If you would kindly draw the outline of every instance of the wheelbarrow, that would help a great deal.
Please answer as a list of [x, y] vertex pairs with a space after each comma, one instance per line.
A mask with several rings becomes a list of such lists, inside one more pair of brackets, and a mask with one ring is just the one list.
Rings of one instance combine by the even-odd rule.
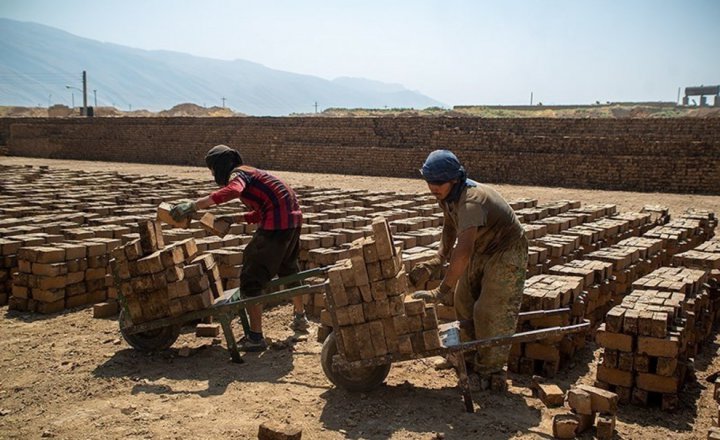
[[[180, 333], [181, 326], [186, 323], [211, 317], [220, 322], [232, 361], [238, 363], [244, 363], [240, 355], [231, 324], [232, 319], [239, 317], [245, 334], [249, 334], [249, 323], [246, 308], [252, 305], [287, 299], [300, 295], [325, 291], [327, 280], [323, 283], [314, 285], [303, 285], [249, 298], [242, 297], [239, 288], [232, 289], [225, 291], [223, 295], [215, 300], [213, 305], [205, 309], [190, 312], [177, 316], [158, 319], [136, 324], [130, 321], [124, 303], [124, 298], [120, 295], [121, 311], [118, 319], [121, 333], [126, 342], [135, 349], [149, 352], [167, 349], [176, 341]], [[284, 277], [274, 279], [267, 285], [266, 289], [289, 284], [326, 273], [333, 266], [328, 266], [308, 270]]]
[[[337, 347], [335, 332], [331, 332], [324, 342], [321, 354], [321, 365], [326, 376], [336, 386], [352, 392], [367, 392], [381, 385], [386, 378], [393, 363], [437, 356], [444, 356], [453, 364], [458, 376], [459, 385], [467, 412], [474, 413], [474, 408], [465, 361], [465, 353], [477, 350], [478, 348], [508, 345], [515, 343], [535, 341], [555, 336], [583, 332], [589, 329], [591, 323], [585, 319], [584, 322], [572, 325], [551, 327], [484, 339], [461, 342], [460, 337], [460, 327], [469, 324], [468, 322], [456, 321], [438, 326], [441, 343], [441, 348], [409, 354], [393, 354], [362, 360], [348, 361]], [[519, 314], [519, 321], [571, 313], [569, 307], [553, 310], [525, 312]]]

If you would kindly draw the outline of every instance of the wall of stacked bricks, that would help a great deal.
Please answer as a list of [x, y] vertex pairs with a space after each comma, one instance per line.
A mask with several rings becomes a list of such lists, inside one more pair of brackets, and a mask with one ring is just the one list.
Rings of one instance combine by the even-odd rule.
[[476, 179], [488, 182], [588, 188], [718, 194], [720, 186], [720, 121], [716, 119], [674, 118], [670, 119], [490, 119], [468, 118], [250, 118], [134, 118], [56, 119], [0, 119], [0, 137], [6, 140], [13, 155], [51, 158], [201, 165], [204, 152], [213, 144], [226, 143], [240, 149], [248, 162], [267, 169], [314, 172], [413, 177], [429, 151], [445, 147], [456, 152]]
[[[719, 278], [720, 242], [712, 238], [716, 224], [714, 213], [696, 210], [671, 219], [666, 208], [648, 205], [639, 212], [618, 212], [615, 204], [587, 205], [571, 200], [540, 203], [532, 198], [509, 201], [522, 222], [531, 243], [523, 310], [570, 309], [563, 315], [522, 322], [517, 330], [527, 330], [590, 320], [601, 346], [621, 333], [611, 323], [613, 306], [622, 305], [643, 282], [643, 290], [666, 292], [647, 280], [659, 279], [661, 267], [682, 266], [700, 270], [697, 276], [712, 287], [697, 291], [682, 301], [679, 315], [685, 320], [686, 342], [681, 360], [690, 366], [693, 353], [701, 348], [720, 309], [717, 283]], [[213, 189], [213, 183], [162, 176], [143, 176], [110, 172], [87, 172], [0, 165], [4, 185], [0, 190], [0, 282], [0, 299], [17, 309], [50, 313], [58, 310], [117, 297], [118, 287], [111, 282], [113, 251], [138, 244], [143, 223], [155, 217], [159, 204], [203, 195]], [[384, 282], [435, 254], [440, 236], [442, 214], [430, 195], [297, 187], [306, 220], [301, 237], [301, 267], [308, 268], [329, 265], [353, 257], [353, 245], [374, 235], [373, 218], [387, 218], [395, 246], [401, 250], [402, 271], [396, 265], [386, 271], [363, 253], [363, 265], [370, 278]], [[205, 226], [195, 220], [185, 229], [171, 229], [165, 224], [162, 236], [168, 249], [192, 239], [199, 256], [212, 255], [200, 275], [209, 279], [189, 294], [207, 294], [211, 279], [225, 290], [239, 285], [243, 249], [255, 228], [251, 225], [234, 224], [223, 238], [210, 235]], [[514, 345], [509, 360], [509, 368], [520, 373], [554, 375], [585, 343], [585, 334]], [[614, 388], [626, 400], [632, 397], [632, 386], [623, 391], [603, 375], [606, 371], [627, 377], [628, 354], [621, 364], [612, 357], [612, 344], [602, 365], [599, 384]], [[329, 308], [324, 294], [308, 295], [305, 305], [312, 316], [321, 316], [324, 330], [335, 324], [322, 311]], [[453, 319], [452, 308], [438, 306], [412, 316]], [[183, 277], [192, 278], [184, 269], [193, 262], [187, 254], [182, 263], [174, 261], [162, 270], [182, 268]], [[233, 202], [213, 211], [218, 214], [240, 213], [243, 205]], [[438, 285], [443, 273], [438, 274], [420, 289]], [[161, 267], [156, 264], [154, 269], [127, 269], [136, 276]], [[639, 370], [629, 370], [634, 382]], [[637, 350], [632, 342], [633, 363]], [[183, 280], [165, 280], [170, 284]], [[159, 292], [167, 286], [156, 286]]]

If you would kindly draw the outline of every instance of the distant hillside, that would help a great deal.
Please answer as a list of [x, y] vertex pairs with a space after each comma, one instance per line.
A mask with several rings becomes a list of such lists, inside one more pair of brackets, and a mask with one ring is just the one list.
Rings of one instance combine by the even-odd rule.
[[66, 86], [81, 88], [81, 71], [88, 72], [88, 105], [93, 105], [93, 90], [97, 90], [98, 106], [113, 106], [123, 110], [147, 109], [154, 111], [169, 109], [179, 103], [194, 103], [203, 107], [220, 106], [224, 96], [226, 105], [236, 112], [252, 115], [281, 115], [312, 112], [316, 101], [320, 110], [332, 107], [357, 108], [427, 108], [443, 104], [418, 92], [409, 90], [398, 84], [390, 84], [359, 78], [340, 78], [330, 81], [317, 77], [276, 70], [245, 60], [226, 61], [199, 57], [176, 52], [141, 50], [79, 37], [48, 26], [5, 19], [0, 19], [0, 106], [44, 106], [54, 104], [70, 105], [73, 95], [76, 107], [82, 105], [81, 92]]

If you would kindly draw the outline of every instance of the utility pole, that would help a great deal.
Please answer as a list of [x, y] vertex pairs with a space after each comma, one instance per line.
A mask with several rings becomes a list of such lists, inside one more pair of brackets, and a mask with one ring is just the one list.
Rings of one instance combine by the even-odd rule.
[[678, 87], [677, 97], [676, 104], [677, 105], [679, 105], [680, 101], [681, 87]]
[[316, 115], [318, 112], [318, 105], [317, 100], [314, 104], [315, 110]]
[[226, 98], [224, 97], [220, 98], [222, 99], [222, 108], [225, 108], [225, 104]]
[[71, 96], [72, 108], [73, 110], [75, 106], [74, 99], [74, 92], [71, 91]]
[[94, 97], [94, 107], [97, 107], [97, 90], [95, 89], [93, 89]]
[[82, 89], [83, 95], [83, 116], [88, 116], [87, 97], [87, 78], [86, 71], [83, 70], [82, 75], [83, 91]]
[[533, 93], [531, 90], [530, 99], [530, 106], [534, 105], [533, 104]]
[[52, 94], [49, 94], [48, 101], [48, 109], [51, 106]]

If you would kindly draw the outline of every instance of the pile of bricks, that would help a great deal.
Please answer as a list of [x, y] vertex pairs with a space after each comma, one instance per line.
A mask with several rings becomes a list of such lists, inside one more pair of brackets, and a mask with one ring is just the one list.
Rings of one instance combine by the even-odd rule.
[[553, 415], [553, 437], [561, 439], [573, 439], [587, 431], [594, 425], [596, 427], [595, 438], [602, 440], [608, 440], [614, 437], [618, 398], [617, 394], [603, 389], [587, 385], [577, 385], [569, 390], [566, 397], [567, 404], [572, 411]]
[[45, 313], [54, 313], [70, 308], [104, 301], [109, 297], [117, 297], [117, 292], [112, 288], [113, 284], [109, 266], [110, 253], [121, 241], [117, 239], [103, 238], [92, 238], [86, 240], [57, 242], [41, 246], [30, 246], [22, 247], [17, 250], [17, 271], [13, 275], [12, 294], [9, 300], [9, 309]]
[[164, 245], [162, 231], [158, 222], [147, 221], [139, 224], [140, 238], [129, 242], [113, 251], [113, 271], [117, 285], [123, 296], [124, 304], [131, 320], [135, 324], [170, 316], [174, 316], [208, 307], [223, 293], [219, 270], [211, 254], [206, 254], [196, 257], [197, 251], [194, 239], [187, 239], [168, 246]]
[[433, 306], [426, 306], [423, 300], [404, 300], [407, 284], [400, 251], [394, 246], [389, 226], [383, 218], [377, 218], [372, 221], [373, 236], [360, 239], [352, 243], [349, 259], [341, 262], [328, 272], [329, 288], [327, 293], [328, 311], [326, 318], [335, 330], [339, 351], [350, 361], [373, 358], [391, 354], [411, 354], [439, 348], [438, 320]]
[[[583, 278], [571, 276], [551, 275], [537, 275], [526, 280], [521, 309], [523, 311], [553, 310], [563, 308], [569, 309], [566, 313], [552, 316], [535, 318], [519, 323], [517, 331], [529, 331], [533, 330], [579, 323], [583, 318], [583, 311], [578, 312], [574, 305], [583, 293]], [[562, 362], [572, 357], [578, 349], [584, 347], [586, 336], [582, 333], [576, 333], [548, 338], [534, 342], [512, 344], [508, 362], [508, 370], [524, 374], [541, 374], [547, 378], [557, 374]]]
[[580, 277], [583, 281], [583, 288], [582, 292], [573, 305], [581, 311], [583, 317], [589, 321], [592, 328], [596, 328], [604, 319], [605, 315], [611, 306], [612, 294], [613, 267], [612, 263], [598, 260], [583, 260], [574, 260], [566, 264], [554, 266], [549, 269], [550, 274], [556, 275]]
[[603, 349], [602, 362], [598, 365], [597, 380], [602, 387], [613, 389], [623, 402], [632, 402], [643, 405], [659, 400], [664, 409], [674, 409], [678, 401], [678, 393], [693, 371], [693, 361], [694, 349], [705, 333], [707, 297], [701, 286], [707, 279], [706, 272], [684, 268], [662, 268], [634, 282], [634, 290], [607, 314], [606, 321], [597, 332], [596, 340]]

